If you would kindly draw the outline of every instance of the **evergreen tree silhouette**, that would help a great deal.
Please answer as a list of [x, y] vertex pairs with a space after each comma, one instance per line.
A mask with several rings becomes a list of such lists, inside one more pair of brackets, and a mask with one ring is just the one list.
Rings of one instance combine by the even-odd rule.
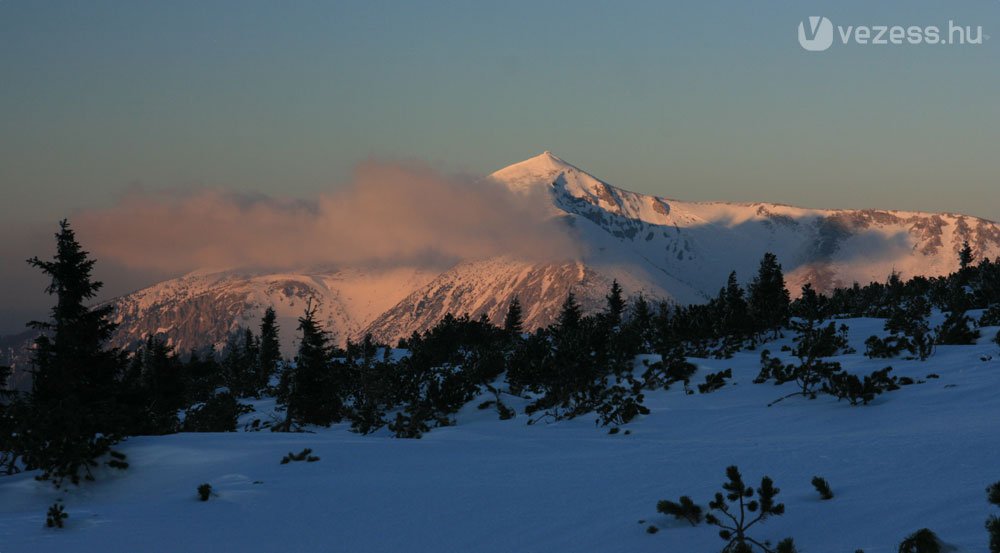
[[279, 328], [276, 321], [276, 313], [272, 307], [267, 307], [260, 326], [259, 359], [257, 365], [256, 385], [258, 389], [266, 388], [271, 378], [277, 371], [281, 358], [279, 335]]
[[91, 468], [97, 465], [96, 459], [107, 452], [120, 437], [123, 423], [116, 405], [116, 376], [122, 364], [119, 351], [104, 347], [116, 326], [108, 320], [113, 308], [109, 305], [93, 308], [87, 306], [101, 288], [102, 283], [91, 278], [95, 261], [83, 250], [67, 220], [62, 220], [56, 237], [57, 253], [51, 262], [35, 257], [27, 261], [52, 279], [45, 292], [56, 296], [56, 305], [51, 309], [50, 321], [28, 323], [32, 327], [44, 333], [36, 339], [32, 365], [33, 382], [30, 397], [32, 413], [27, 432], [30, 444], [25, 454], [27, 467], [43, 469], [42, 478], [51, 478], [58, 485], [66, 478], [77, 484], [81, 478], [92, 479]]
[[504, 319], [503, 328], [506, 333], [513, 336], [519, 336], [523, 331], [523, 318], [522, 307], [519, 299], [516, 295], [511, 301]]
[[758, 274], [750, 285], [749, 309], [757, 332], [773, 331], [776, 336], [781, 326], [787, 322], [789, 314], [790, 295], [785, 285], [782, 268], [776, 257], [773, 253], [767, 252], [761, 260]]

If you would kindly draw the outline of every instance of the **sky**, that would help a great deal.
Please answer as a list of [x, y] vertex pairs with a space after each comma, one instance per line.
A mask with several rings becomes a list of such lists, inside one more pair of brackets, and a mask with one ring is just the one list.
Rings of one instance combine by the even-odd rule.
[[[373, 161], [419, 162], [446, 173], [485, 174], [547, 150], [613, 184], [629, 190], [687, 200], [767, 201], [826, 208], [881, 208], [960, 212], [1000, 221], [997, 145], [1000, 141], [1000, 1], [662, 2], [535, 1], [531, 2], [259, 2], [255, 1], [71, 2], [1, 0], [0, 9], [0, 284], [0, 334], [19, 328], [24, 317], [37, 311], [44, 282], [25, 280], [24, 257], [47, 252], [58, 219], [97, 213], [137, 191], [213, 189], [252, 196], [313, 198], [350, 184], [358, 166]], [[796, 27], [811, 14], [828, 17], [835, 25], [982, 26], [982, 45], [834, 45], [825, 52], [808, 52], [799, 45]], [[103, 275], [110, 294], [147, 284], [159, 274], [110, 268]]]

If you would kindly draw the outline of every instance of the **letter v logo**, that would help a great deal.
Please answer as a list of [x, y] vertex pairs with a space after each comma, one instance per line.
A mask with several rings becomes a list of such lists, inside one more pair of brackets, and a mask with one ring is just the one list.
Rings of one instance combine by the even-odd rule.
[[820, 16], [809, 16], [808, 23], [805, 21], [799, 23], [798, 28], [798, 38], [801, 46], [808, 51], [823, 51], [828, 49], [832, 45], [834, 36], [833, 27], [832, 23], [828, 18]]

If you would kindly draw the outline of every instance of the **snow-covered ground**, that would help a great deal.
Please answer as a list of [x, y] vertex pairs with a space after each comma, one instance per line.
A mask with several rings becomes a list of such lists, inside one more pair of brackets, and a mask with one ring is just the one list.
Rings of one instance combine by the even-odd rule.
[[[698, 383], [706, 373], [733, 367], [733, 383], [711, 394], [685, 395], [680, 386], [646, 395], [651, 412], [612, 436], [589, 418], [529, 427], [523, 414], [505, 422], [471, 404], [458, 416], [459, 425], [434, 430], [418, 441], [352, 434], [343, 426], [299, 434], [260, 432], [131, 438], [121, 446], [132, 466], [126, 471], [101, 473], [98, 482], [61, 492], [24, 474], [0, 479], [0, 553], [57, 552], [279, 552], [622, 552], [693, 553], [718, 551], [723, 544], [713, 527], [682, 524], [655, 512], [656, 501], [689, 495], [704, 507], [723, 481], [725, 467], [735, 463], [755, 486], [765, 473], [774, 479], [787, 512], [754, 528], [756, 537], [775, 541], [790, 535], [805, 552], [894, 552], [904, 535], [928, 526], [957, 551], [982, 552], [988, 548], [983, 522], [994, 510], [985, 500], [985, 486], [1000, 479], [1000, 347], [989, 342], [998, 329], [986, 329], [978, 346], [942, 346], [928, 361], [870, 360], [862, 356], [864, 338], [881, 330], [882, 320], [848, 320], [857, 354], [838, 358], [848, 370], [866, 373], [892, 364], [895, 374], [923, 380], [930, 372], [941, 376], [879, 397], [871, 406], [853, 407], [825, 395], [813, 401], [795, 397], [768, 408], [767, 403], [791, 391], [791, 385], [754, 384], [760, 352], [745, 352], [729, 360], [699, 360]], [[46, 507], [62, 497], [70, 517], [64, 530], [44, 529]], [[279, 464], [282, 455], [310, 447], [321, 461]], [[809, 482], [815, 474], [827, 478], [836, 496], [822, 502]], [[203, 504], [196, 498], [196, 486], [207, 481], [218, 494]], [[790, 338], [766, 346], [774, 353]], [[657, 534], [645, 533], [649, 523], [661, 528]]]

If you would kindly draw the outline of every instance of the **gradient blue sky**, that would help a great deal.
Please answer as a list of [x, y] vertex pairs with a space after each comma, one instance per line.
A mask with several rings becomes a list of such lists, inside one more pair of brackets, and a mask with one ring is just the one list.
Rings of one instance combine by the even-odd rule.
[[[425, 160], [445, 170], [486, 173], [548, 149], [613, 184], [633, 190], [689, 200], [763, 200], [819, 207], [871, 207], [963, 212], [1000, 220], [1000, 155], [1000, 1], [662, 2], [259, 2], [255, 1], [61, 2], [1, 0], [0, 11], [0, 211], [8, 241], [16, 239], [10, 225], [49, 224], [77, 209], [107, 205], [129, 187], [211, 186], [306, 198], [343, 180], [357, 163], [372, 157]], [[809, 15], [826, 15], [836, 24], [981, 25], [988, 38], [982, 46], [841, 46], [819, 54], [802, 51], [796, 39], [797, 23]]]
[[205, 185], [305, 196], [343, 179], [356, 163], [371, 156], [423, 159], [447, 169], [487, 172], [548, 149], [621, 187], [685, 199], [767, 200], [824, 207], [885, 207], [961, 211], [1000, 220], [996, 183], [1000, 137], [1000, 57], [996, 38], [980, 46], [836, 47], [824, 53], [806, 53], [796, 44], [796, 24], [809, 14], [827, 15], [836, 23], [946, 24], [949, 19], [1000, 34], [1000, 2], [597, 2], [26, 2], [0, 1], [0, 182], [4, 191], [0, 217], [53, 220], [76, 208], [104, 204], [132, 183], [151, 187]]

